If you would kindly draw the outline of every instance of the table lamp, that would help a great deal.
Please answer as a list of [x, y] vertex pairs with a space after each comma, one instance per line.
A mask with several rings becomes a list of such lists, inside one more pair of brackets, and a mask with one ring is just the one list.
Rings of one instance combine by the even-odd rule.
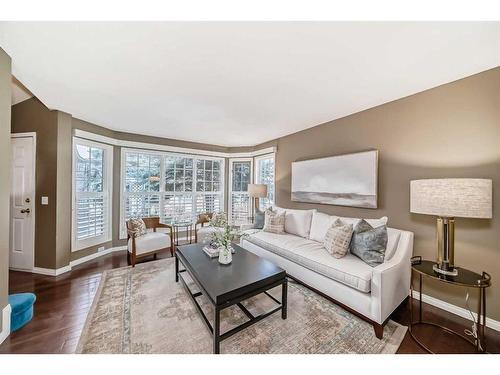
[[259, 210], [259, 198], [262, 198], [267, 197], [267, 185], [265, 184], [248, 184], [248, 193], [250, 197], [254, 198], [255, 205], [254, 206], [254, 213]]
[[458, 275], [458, 271], [454, 266], [454, 229], [455, 217], [492, 219], [492, 179], [448, 178], [445, 179], [433, 179], [411, 180], [410, 185], [410, 212], [437, 216], [437, 243], [438, 247], [437, 262], [433, 268], [435, 272], [446, 275], [454, 276]]

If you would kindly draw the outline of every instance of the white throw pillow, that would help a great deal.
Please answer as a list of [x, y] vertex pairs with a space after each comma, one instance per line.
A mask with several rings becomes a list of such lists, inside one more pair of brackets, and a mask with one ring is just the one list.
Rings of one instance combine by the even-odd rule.
[[[387, 225], [388, 220], [389, 219], [385, 216], [378, 219], [363, 219], [368, 223], [374, 228], [381, 227], [379, 226]], [[355, 226], [362, 220], [361, 218], [357, 218], [339, 217], [344, 223], [348, 223], [353, 225], [353, 227], [357, 227]]]
[[316, 211], [315, 211], [312, 216], [310, 233], [309, 238], [310, 239], [318, 242], [323, 243], [326, 234], [329, 228], [333, 225], [335, 217]]
[[[353, 218], [341, 217], [333, 215], [331, 216], [317, 211], [313, 213], [313, 214], [309, 239], [322, 243], [328, 230], [339, 217], [344, 223], [352, 224], [354, 228], [361, 220], [360, 218]], [[378, 219], [365, 219], [371, 226], [375, 228], [387, 224], [388, 218], [385, 216]]]
[[299, 236], [304, 238], [308, 238], [310, 233], [311, 223], [312, 217], [315, 210], [305, 210], [289, 209], [285, 209], [285, 232]]
[[347, 254], [351, 240], [353, 232], [353, 225], [344, 223], [338, 218], [334, 223], [328, 230], [325, 237], [323, 244], [325, 248], [333, 257], [338, 258], [342, 258]]

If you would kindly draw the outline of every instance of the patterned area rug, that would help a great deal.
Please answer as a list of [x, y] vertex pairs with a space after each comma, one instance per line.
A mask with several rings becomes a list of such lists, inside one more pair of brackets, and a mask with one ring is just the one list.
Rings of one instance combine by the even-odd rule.
[[[77, 353], [212, 353], [212, 337], [182, 284], [174, 281], [174, 259], [166, 259], [140, 264], [134, 268], [126, 267], [105, 272], [91, 308], [77, 348]], [[288, 319], [282, 320], [279, 311], [220, 343], [222, 353], [395, 353], [404, 337], [407, 328], [391, 321], [385, 326], [383, 340], [378, 340], [375, 336], [372, 326], [301, 285], [289, 281], [288, 296]], [[221, 312], [221, 333], [248, 320], [238, 307], [234, 306]], [[268, 296], [261, 294], [244, 302], [245, 307], [255, 315], [276, 306]], [[212, 316], [210, 303], [202, 297], [198, 297], [208, 317]], [[281, 286], [270, 291], [277, 299], [281, 299]]]

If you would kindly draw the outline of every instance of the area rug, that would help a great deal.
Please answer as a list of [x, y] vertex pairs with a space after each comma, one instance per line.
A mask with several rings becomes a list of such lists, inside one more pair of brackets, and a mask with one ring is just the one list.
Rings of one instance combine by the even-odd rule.
[[[139, 264], [134, 268], [128, 267], [111, 270], [104, 273], [77, 347], [76, 353], [212, 353], [212, 337], [182, 284], [174, 281], [174, 258]], [[382, 341], [376, 338], [371, 325], [297, 283], [289, 282], [288, 295], [288, 319], [282, 320], [278, 312], [221, 342], [221, 353], [395, 353], [404, 337], [407, 328], [391, 321], [386, 324]], [[246, 316], [236, 305], [221, 312], [221, 333], [247, 320]], [[245, 307], [255, 315], [277, 306], [268, 296], [261, 294], [244, 302]], [[202, 297], [198, 297], [203, 309], [208, 317], [212, 316], [210, 303]], [[276, 299], [281, 299], [281, 286], [269, 291]], [[191, 281], [191, 288], [196, 289]]]

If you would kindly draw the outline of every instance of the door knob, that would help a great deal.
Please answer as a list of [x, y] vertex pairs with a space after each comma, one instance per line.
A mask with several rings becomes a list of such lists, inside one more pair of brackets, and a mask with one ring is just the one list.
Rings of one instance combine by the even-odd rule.
[[24, 213], [30, 214], [28, 213], [30, 213], [30, 209], [28, 208], [24, 209], [20, 209], [22, 210], [19, 212]]

